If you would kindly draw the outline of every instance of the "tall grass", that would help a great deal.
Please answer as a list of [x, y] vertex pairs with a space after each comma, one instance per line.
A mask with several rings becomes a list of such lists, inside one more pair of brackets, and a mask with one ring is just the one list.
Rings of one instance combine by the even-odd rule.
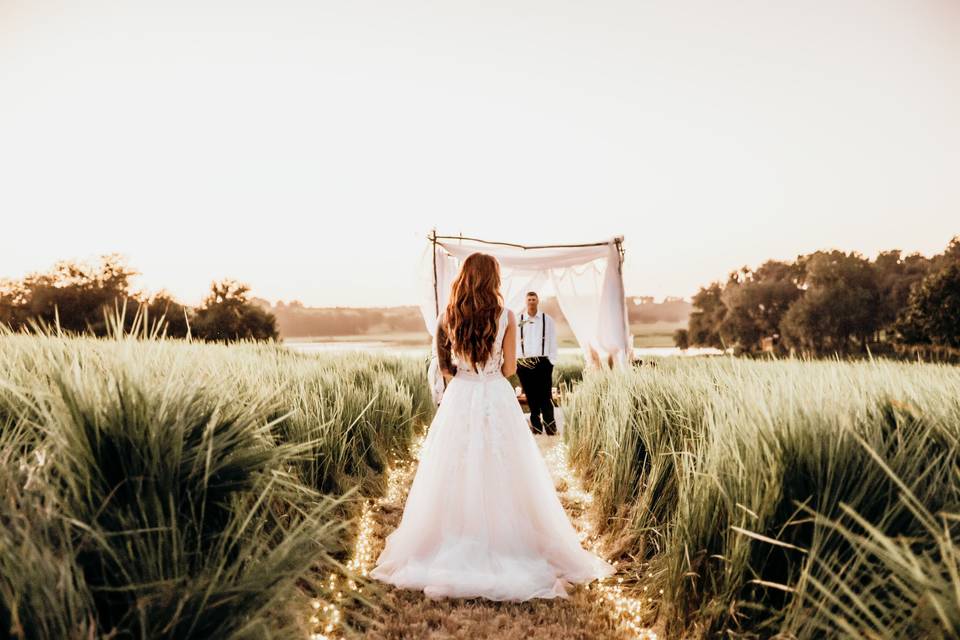
[[554, 384], [565, 389], [570, 389], [582, 380], [584, 368], [584, 359], [582, 355], [565, 355], [560, 357], [554, 368]]
[[[559, 357], [558, 361], [554, 365], [552, 385], [557, 387], [561, 391], [561, 395], [574, 387], [582, 379], [584, 368], [584, 358], [580, 355], [564, 355]], [[509, 379], [512, 386], [516, 388], [521, 386], [518, 375], [514, 374]]]
[[0, 633], [23, 638], [284, 638], [308, 634], [309, 597], [325, 595], [327, 573], [339, 570], [352, 533], [350, 517], [356, 497], [378, 493], [388, 463], [406, 454], [416, 428], [432, 411], [421, 363], [399, 358], [351, 357], [318, 358], [291, 353], [276, 345], [204, 345], [127, 336], [112, 340], [56, 336], [5, 335], [0, 335], [0, 574]]
[[872, 362], [753, 362], [725, 360], [664, 361], [658, 368], [588, 374], [566, 403], [566, 437], [572, 460], [595, 495], [595, 516], [617, 550], [664, 590], [661, 612], [671, 633], [709, 636], [716, 634], [887, 637], [948, 637], [960, 626], [957, 538], [960, 509], [960, 370], [943, 366]]

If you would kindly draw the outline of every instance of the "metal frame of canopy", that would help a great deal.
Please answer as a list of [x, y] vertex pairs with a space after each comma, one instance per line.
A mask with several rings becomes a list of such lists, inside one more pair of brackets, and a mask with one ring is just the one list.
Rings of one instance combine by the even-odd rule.
[[516, 248], [526, 251], [534, 251], [540, 249], [550, 249], [579, 248], [609, 246], [612, 242], [616, 247], [619, 258], [617, 266], [619, 277], [619, 293], [623, 308], [625, 336], [630, 343], [628, 359], [632, 360], [632, 338], [629, 331], [629, 322], [627, 316], [627, 309], [623, 279], [623, 264], [625, 256], [624, 244], [624, 237], [620, 235], [603, 242], [531, 245], [500, 241], [493, 241], [459, 235], [438, 235], [436, 229], [433, 229], [426, 239], [431, 242], [433, 269], [434, 308], [436, 317], [440, 315], [438, 274], [437, 261], [437, 246], [443, 241], [460, 241], [495, 246]]

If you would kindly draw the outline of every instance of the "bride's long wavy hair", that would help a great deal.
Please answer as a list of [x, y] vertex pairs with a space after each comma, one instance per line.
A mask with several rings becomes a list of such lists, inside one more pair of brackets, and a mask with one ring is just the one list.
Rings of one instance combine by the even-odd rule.
[[474, 366], [484, 363], [494, 351], [499, 319], [505, 305], [500, 290], [501, 279], [498, 261], [488, 254], [474, 253], [467, 257], [452, 285], [451, 296], [445, 312], [446, 333], [451, 343], [451, 351]]

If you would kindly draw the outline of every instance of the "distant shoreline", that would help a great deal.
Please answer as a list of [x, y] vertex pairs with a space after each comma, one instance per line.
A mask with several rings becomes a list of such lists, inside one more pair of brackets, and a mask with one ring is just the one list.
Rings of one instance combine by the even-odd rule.
[[[253, 301], [276, 317], [278, 330], [282, 339], [291, 343], [300, 342], [329, 343], [362, 341], [404, 346], [428, 346], [430, 341], [419, 306], [364, 308], [317, 308], [305, 307], [298, 302], [270, 304], [267, 300], [257, 299]], [[673, 334], [677, 329], [686, 328], [691, 308], [690, 302], [677, 298], [672, 298], [660, 303], [653, 302], [651, 297], [630, 297], [627, 306], [631, 332], [635, 337], [635, 346], [644, 348], [673, 347]], [[542, 309], [557, 319], [559, 346], [576, 346], [576, 342], [568, 324], [554, 297], [543, 300]]]
[[[377, 332], [331, 335], [299, 336], [282, 336], [283, 342], [292, 346], [309, 344], [320, 345], [368, 345], [386, 348], [430, 348], [430, 335], [425, 331], [411, 331], [409, 332]], [[674, 323], [633, 324], [630, 329], [634, 336], [634, 347], [641, 349], [660, 349], [673, 348], [673, 332], [678, 325]], [[568, 330], [559, 335], [559, 347], [564, 348], [578, 348], [577, 342]]]
[[303, 343], [381, 343], [385, 345], [404, 346], [417, 346], [430, 347], [430, 335], [425, 331], [421, 332], [365, 333], [330, 335], [282, 337], [284, 343], [294, 344]]

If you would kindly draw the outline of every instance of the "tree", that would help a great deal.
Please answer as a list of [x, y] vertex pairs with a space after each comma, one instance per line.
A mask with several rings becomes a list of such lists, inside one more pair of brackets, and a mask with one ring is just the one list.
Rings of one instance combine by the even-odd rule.
[[819, 355], [839, 353], [843, 354], [866, 349], [869, 338], [878, 328], [880, 319], [881, 298], [875, 270], [870, 262], [858, 254], [832, 251], [814, 253], [797, 259], [802, 270], [799, 286], [805, 287], [805, 292], [787, 311], [781, 324], [782, 334], [789, 345], [811, 354]]
[[0, 324], [13, 328], [19, 327], [22, 323], [22, 311], [23, 289], [22, 283], [6, 279], [0, 281]]
[[927, 276], [911, 293], [908, 306], [902, 314], [897, 326], [904, 344], [928, 344], [956, 349], [960, 348], [960, 257], [938, 271]]
[[682, 350], [688, 349], [690, 345], [689, 340], [689, 334], [688, 329], [681, 328], [674, 331], [673, 337], [674, 343], [676, 347]]
[[723, 287], [717, 281], [705, 288], [702, 287], [692, 299], [693, 310], [689, 316], [688, 325], [688, 336], [690, 345], [721, 348], [725, 347], [719, 330], [726, 313], [726, 308], [723, 303], [722, 298]]
[[804, 293], [798, 284], [800, 274], [797, 266], [777, 261], [768, 261], [755, 270], [745, 268], [731, 275], [721, 297], [727, 312], [718, 330], [726, 343], [736, 345], [739, 350], [750, 352], [760, 350], [762, 338], [778, 335], [782, 318], [792, 303]]
[[201, 339], [213, 341], [256, 340], [273, 340], [279, 337], [276, 327], [276, 319], [272, 314], [248, 299], [249, 286], [233, 280], [224, 280], [212, 283], [211, 292], [194, 315], [194, 334]]
[[932, 259], [934, 270], [939, 270], [960, 259], [960, 236], [955, 236], [950, 242], [943, 253], [936, 256]]
[[183, 338], [189, 334], [190, 317], [192, 310], [188, 307], [179, 303], [167, 291], [160, 291], [141, 304], [141, 309], [146, 313], [147, 321], [151, 324], [162, 321], [164, 334], [169, 337]]
[[903, 258], [901, 250], [893, 250], [880, 253], [874, 262], [881, 298], [879, 316], [880, 329], [891, 331], [898, 316], [907, 306], [912, 288], [926, 276], [930, 269], [931, 261], [919, 254], [912, 254]]
[[120, 255], [110, 254], [101, 257], [99, 263], [94, 265], [70, 261], [59, 262], [49, 272], [31, 274], [18, 281], [0, 280], [0, 323], [16, 330], [30, 326], [35, 322], [51, 326], [58, 325], [62, 331], [106, 336], [112, 332], [114, 318], [122, 318], [124, 331], [132, 330], [138, 314], [142, 314], [151, 328], [162, 319], [167, 337], [184, 337], [189, 334], [191, 324], [195, 325], [194, 336], [205, 340], [277, 339], [276, 318], [268, 311], [269, 303], [259, 299], [247, 299], [249, 288], [245, 285], [229, 280], [213, 284], [210, 294], [201, 308], [195, 311], [175, 300], [169, 293], [162, 291], [150, 297], [130, 291], [131, 278], [138, 273], [129, 267]]
[[[100, 257], [99, 265], [91, 265], [70, 261], [58, 262], [50, 272], [30, 274], [19, 282], [6, 284], [0, 294], [0, 312], [4, 313], [3, 321], [15, 328], [26, 326], [33, 320], [53, 326], [57, 322], [62, 330], [78, 333], [87, 332], [105, 336], [108, 330], [105, 315], [130, 303], [137, 304], [130, 292], [130, 279], [138, 273], [128, 267], [121, 255], [111, 254]], [[132, 323], [132, 316], [126, 319]]]

